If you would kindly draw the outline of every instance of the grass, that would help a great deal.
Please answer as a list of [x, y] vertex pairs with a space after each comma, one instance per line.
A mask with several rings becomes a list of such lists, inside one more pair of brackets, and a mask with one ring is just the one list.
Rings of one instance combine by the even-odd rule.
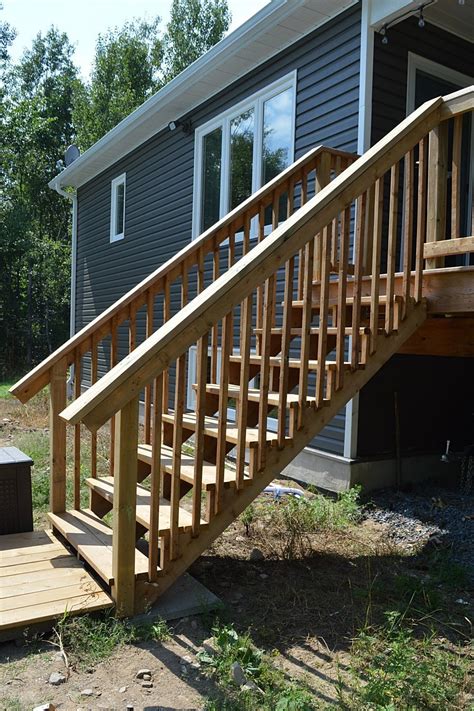
[[0, 382], [0, 399], [11, 399], [13, 396], [8, 392], [10, 388], [16, 381], [13, 380], [11, 381]]
[[435, 639], [435, 632], [417, 636], [414, 629], [405, 622], [403, 614], [397, 611], [386, 613], [387, 621], [383, 627], [363, 629], [356, 637], [351, 649], [353, 691], [347, 695], [341, 692], [340, 699], [343, 706], [350, 709], [413, 711], [448, 711], [463, 708], [463, 700], [469, 689], [469, 671], [468, 662], [464, 655]]
[[64, 649], [72, 666], [79, 668], [92, 666], [109, 657], [116, 650], [126, 645], [142, 641], [150, 641], [161, 642], [167, 640], [170, 636], [170, 631], [165, 622], [161, 620], [139, 625], [134, 625], [117, 619], [108, 611], [98, 616], [88, 616], [72, 617], [66, 614], [60, 621], [56, 629], [57, 635], [61, 638]]
[[[218, 699], [209, 699], [205, 707], [205, 711], [312, 711], [317, 709], [314, 698], [302, 683], [289, 682], [285, 676], [272, 662], [271, 658], [253, 644], [249, 633], [239, 634], [232, 625], [217, 624], [213, 629], [214, 652], [201, 652], [198, 656], [205, 671], [217, 681], [219, 692]], [[237, 686], [232, 678], [231, 670], [234, 663], [240, 664], [247, 680], [252, 686], [248, 688]]]

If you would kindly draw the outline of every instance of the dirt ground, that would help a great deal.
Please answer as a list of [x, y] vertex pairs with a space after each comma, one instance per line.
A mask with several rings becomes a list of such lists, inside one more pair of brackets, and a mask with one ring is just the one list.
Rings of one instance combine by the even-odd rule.
[[[312, 688], [316, 701], [339, 709], [338, 690], [349, 684], [352, 639], [364, 625], [380, 623], [400, 593], [397, 581], [413, 578], [423, 580], [431, 570], [433, 545], [428, 538], [416, 547], [395, 544], [389, 535], [389, 524], [374, 522], [369, 516], [348, 529], [311, 534], [308, 553], [300, 559], [288, 560], [280, 556], [281, 540], [277, 533], [265, 526], [257, 515], [248, 530], [242, 521], [236, 521], [191, 568], [190, 573], [219, 596], [224, 605], [223, 618], [243, 631], [249, 629], [256, 644], [274, 655], [274, 662], [291, 679], [301, 679]], [[48, 683], [51, 673], [56, 671], [68, 674], [54, 647], [46, 643], [0, 643], [0, 709], [27, 710], [49, 701], [63, 711], [94, 709], [177, 710], [202, 710], [207, 699], [215, 696], [216, 687], [199, 666], [195, 655], [203, 640], [211, 635], [212, 617], [201, 616], [183, 620], [172, 626], [172, 639], [163, 643], [145, 642], [121, 647], [107, 660], [88, 670], [71, 669], [66, 682], [55, 688]], [[460, 637], [469, 638], [474, 611], [473, 585], [466, 585], [442, 591], [443, 607], [437, 632], [448, 645], [457, 643]], [[13, 444], [21, 432], [45, 430], [44, 414], [32, 411], [25, 414], [13, 400], [0, 400], [0, 445]], [[145, 690], [135, 676], [140, 669], [150, 669], [154, 687]], [[268, 497], [262, 496], [260, 505], [265, 508]]]

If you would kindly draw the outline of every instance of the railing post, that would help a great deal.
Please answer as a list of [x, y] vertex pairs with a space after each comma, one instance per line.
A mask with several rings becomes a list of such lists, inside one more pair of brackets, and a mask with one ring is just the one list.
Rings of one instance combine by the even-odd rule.
[[67, 404], [66, 388], [67, 372], [67, 361], [63, 358], [51, 367], [50, 374], [50, 419], [49, 423], [50, 433], [50, 505], [52, 513], [60, 513], [65, 511], [66, 507], [66, 423], [59, 417], [59, 413], [65, 409]]
[[[428, 182], [427, 207], [427, 242], [440, 241], [446, 238], [447, 179], [448, 143], [448, 126], [446, 120], [434, 128], [429, 135]], [[437, 258], [426, 259], [426, 269], [442, 268], [444, 264], [444, 258]]]
[[[321, 156], [317, 164], [315, 190], [316, 194], [329, 184], [330, 180], [331, 160], [331, 156], [328, 151], [324, 151]], [[313, 275], [313, 279], [317, 281], [321, 281], [321, 249], [322, 235], [316, 235], [314, 242], [314, 252]]]
[[116, 604], [117, 612], [120, 617], [131, 616], [134, 612], [135, 580], [136, 506], [137, 466], [138, 428], [138, 415], [139, 399], [135, 396], [116, 416], [115, 447], [115, 464], [113, 514], [113, 573], [114, 583], [112, 594]]

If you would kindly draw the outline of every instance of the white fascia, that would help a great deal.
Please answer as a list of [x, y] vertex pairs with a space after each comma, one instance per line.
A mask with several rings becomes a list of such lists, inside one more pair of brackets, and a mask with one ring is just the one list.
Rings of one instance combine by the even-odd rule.
[[[393, 21], [400, 15], [411, 10], [416, 10], [419, 6], [421, 2], [415, 2], [412, 0], [377, 0], [374, 2], [370, 2], [368, 22], [371, 27], [378, 28], [385, 23]], [[365, 4], [365, 0], [363, 0], [363, 5]]]

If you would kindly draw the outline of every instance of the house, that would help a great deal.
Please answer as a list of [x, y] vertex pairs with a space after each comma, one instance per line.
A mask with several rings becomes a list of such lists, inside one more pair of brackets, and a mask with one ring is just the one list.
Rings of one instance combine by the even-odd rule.
[[[434, 471], [448, 438], [460, 449], [472, 440], [473, 342], [472, 130], [474, 105], [472, 4], [447, 1], [415, 3], [404, 0], [274, 0], [131, 114], [51, 181], [53, 189], [73, 188], [72, 339], [11, 389], [24, 402], [48, 383], [51, 389], [51, 522], [106, 583], [122, 615], [154, 600], [279, 473], [337, 491], [361, 480], [367, 488], [394, 482], [401, 473], [405, 481]], [[66, 512], [66, 426], [75, 428], [74, 507]], [[97, 429], [110, 425], [110, 455], [105, 474], [97, 457]], [[80, 510], [80, 466], [89, 469], [90, 511]], [[81, 460], [79, 431], [83, 424], [91, 431], [91, 460]], [[149, 557], [135, 548], [136, 536], [149, 531]], [[66, 407], [66, 379], [72, 365], [74, 401]], [[180, 498], [192, 488], [192, 512], [180, 507]], [[114, 507], [113, 531], [100, 520]], [[206, 494], [206, 511], [201, 508], [201, 490]], [[150, 489], [139, 484], [149, 477]]]

